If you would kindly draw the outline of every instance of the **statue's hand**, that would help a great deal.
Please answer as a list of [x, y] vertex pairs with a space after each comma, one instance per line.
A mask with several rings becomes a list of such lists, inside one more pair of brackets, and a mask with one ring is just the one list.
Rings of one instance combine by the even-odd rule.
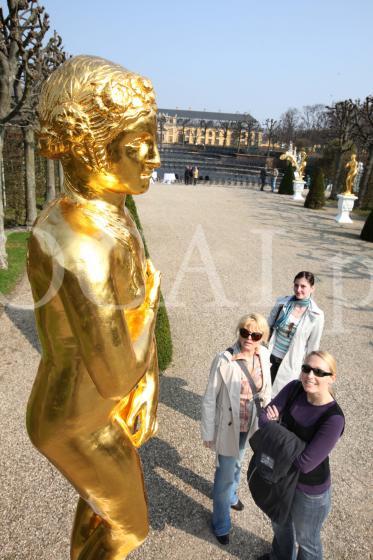
[[153, 411], [152, 399], [149, 400], [149, 396], [146, 391], [142, 391], [139, 395], [134, 395], [133, 404], [126, 419], [126, 423], [131, 434], [132, 443], [138, 448], [151, 438], [158, 430], [157, 420]]
[[146, 300], [147, 306], [152, 309], [156, 310], [158, 306], [160, 294], [160, 280], [161, 276], [160, 272], [155, 269], [153, 264], [150, 259], [147, 259], [146, 278], [147, 291]]

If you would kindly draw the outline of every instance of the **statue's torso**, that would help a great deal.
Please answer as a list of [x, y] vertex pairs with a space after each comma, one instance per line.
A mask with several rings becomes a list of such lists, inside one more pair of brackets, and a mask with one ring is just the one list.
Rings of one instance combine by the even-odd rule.
[[86, 429], [94, 429], [95, 425], [105, 421], [115, 402], [101, 397], [87, 370], [87, 365], [94, 368], [94, 363], [87, 364], [87, 355], [83, 358], [79, 341], [74, 334], [69, 318], [69, 306], [79, 306], [79, 324], [73, 328], [84, 330], [89, 322], [108, 320], [106, 310], [116, 304], [122, 311], [139, 308], [145, 297], [145, 272], [146, 262], [141, 238], [131, 218], [125, 213], [109, 225], [104, 215], [94, 215], [63, 200], [54, 203], [42, 213], [35, 225], [29, 244], [28, 272], [35, 302], [43, 303], [34, 310], [42, 348], [42, 358], [28, 406], [28, 423], [40, 423], [44, 430], [74, 429], [77, 422], [84, 416]]

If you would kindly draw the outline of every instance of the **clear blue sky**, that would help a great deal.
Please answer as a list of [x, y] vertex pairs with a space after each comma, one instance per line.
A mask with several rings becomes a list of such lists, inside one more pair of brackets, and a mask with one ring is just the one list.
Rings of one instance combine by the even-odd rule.
[[364, 97], [373, 93], [373, 0], [347, 0], [257, 0], [64, 0], [40, 0], [50, 15], [52, 29], [56, 29], [63, 38], [65, 49], [71, 54], [91, 54], [105, 57], [150, 78], [155, 86], [159, 107], [230, 112], [248, 112], [261, 121], [268, 117], [278, 118], [287, 108], [317, 103], [331, 103], [342, 99]]

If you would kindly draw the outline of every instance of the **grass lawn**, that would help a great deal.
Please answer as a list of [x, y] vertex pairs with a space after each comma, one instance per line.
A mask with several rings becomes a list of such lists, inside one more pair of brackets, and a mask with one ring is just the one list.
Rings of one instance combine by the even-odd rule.
[[8, 259], [8, 270], [0, 270], [0, 293], [7, 294], [11, 292], [15, 286], [17, 282], [22, 276], [24, 272], [26, 263], [27, 243], [29, 232], [25, 232], [16, 232], [10, 233], [7, 237], [7, 246], [6, 244]]

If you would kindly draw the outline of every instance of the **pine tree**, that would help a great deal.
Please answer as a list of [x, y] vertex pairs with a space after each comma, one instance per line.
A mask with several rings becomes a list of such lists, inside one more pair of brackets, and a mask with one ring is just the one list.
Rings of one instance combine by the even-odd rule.
[[310, 186], [304, 205], [304, 207], [314, 209], [319, 209], [324, 207], [325, 203], [324, 175], [321, 166], [316, 166], [312, 174]]
[[293, 181], [295, 177], [294, 174], [294, 169], [289, 161], [288, 164], [280, 184], [279, 189], [279, 194], [291, 195], [294, 194], [293, 185]]
[[369, 215], [361, 232], [360, 237], [361, 239], [366, 241], [373, 242], [373, 210], [372, 210]]

